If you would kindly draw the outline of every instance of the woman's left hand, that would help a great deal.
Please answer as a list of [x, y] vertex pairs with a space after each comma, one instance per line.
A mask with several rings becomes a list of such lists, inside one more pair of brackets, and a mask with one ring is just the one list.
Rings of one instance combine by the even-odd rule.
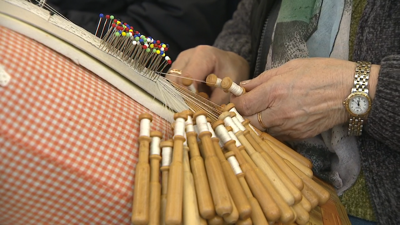
[[[349, 116], [343, 105], [343, 101], [349, 95], [353, 85], [356, 63], [348, 61], [329, 58], [308, 58], [306, 59], [298, 59], [292, 60], [280, 67], [266, 71], [253, 80], [245, 81], [240, 84], [248, 91], [243, 95], [239, 97], [232, 96], [231, 100], [235, 105], [240, 114], [248, 118], [253, 125], [264, 131], [258, 120], [257, 113], [261, 113], [262, 122], [270, 134], [281, 140], [285, 140], [302, 139], [315, 136], [326, 130], [331, 128], [336, 125], [348, 122]], [[377, 75], [379, 70], [379, 66], [373, 65], [373, 69], [376, 74], [376, 80], [370, 80], [370, 86], [376, 86]], [[370, 96], [374, 95], [374, 90], [370, 90]]]

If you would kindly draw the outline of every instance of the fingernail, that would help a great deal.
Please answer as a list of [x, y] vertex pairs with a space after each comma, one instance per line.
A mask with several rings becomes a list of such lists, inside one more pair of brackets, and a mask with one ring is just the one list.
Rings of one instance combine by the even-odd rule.
[[245, 85], [251, 81], [249, 80], [244, 80], [246, 81], [241, 81], [240, 83], [241, 87], [243, 85]]

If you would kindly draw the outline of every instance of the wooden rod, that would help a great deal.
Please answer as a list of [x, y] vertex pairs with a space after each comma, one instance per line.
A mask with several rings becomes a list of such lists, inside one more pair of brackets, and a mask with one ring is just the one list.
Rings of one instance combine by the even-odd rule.
[[305, 197], [304, 197], [302, 193], [302, 200], [300, 202], [301, 206], [308, 212], [311, 212], [312, 209], [310, 201]]
[[172, 140], [168, 140], [160, 143], [160, 147], [162, 148], [162, 161], [161, 170], [162, 176], [161, 181], [162, 179], [161, 192], [161, 208], [160, 223], [161, 225], [165, 225], [165, 217], [167, 198], [167, 191], [168, 183], [169, 169], [171, 161], [173, 142]]
[[305, 166], [311, 169], [312, 168], [312, 164], [311, 161], [292, 149], [288, 146], [276, 139], [267, 133], [263, 132], [262, 132], [260, 136], [265, 140], [273, 143], [283, 151], [285, 152], [293, 158], [300, 162], [301, 163]]
[[295, 204], [293, 207], [294, 210], [296, 214], [296, 223], [299, 225], [304, 225], [308, 223], [310, 218], [310, 216], [308, 212], [303, 208], [302, 208], [301, 204]]
[[[291, 192], [295, 199], [296, 204], [301, 198], [301, 194], [300, 189], [301, 191], [304, 185], [302, 181], [292, 170], [288, 168], [286, 164], [280, 156], [266, 143], [262, 139], [256, 135], [250, 135], [255, 132], [250, 128], [249, 120], [245, 120], [242, 125], [246, 128], [246, 132], [244, 134], [251, 144], [252, 144], [256, 151], [260, 152], [261, 155], [269, 162], [271, 166]], [[293, 184], [296, 188], [294, 190]]]
[[250, 217], [251, 213], [251, 206], [246, 195], [229, 163], [226, 159], [220, 146], [219, 145], [219, 139], [215, 137], [212, 139], [214, 146], [215, 151], [216, 149], [216, 154], [219, 159], [224, 172], [224, 175], [227, 182], [229, 191], [232, 197], [233, 201], [236, 206], [239, 213], [239, 216], [241, 220], [245, 220], [245, 219]]
[[200, 154], [199, 147], [197, 143], [197, 135], [193, 128], [191, 116], [189, 113], [186, 123], [186, 127], [187, 131], [186, 133], [187, 141], [189, 147], [190, 159], [191, 170], [193, 174], [194, 181], [197, 198], [200, 215], [205, 219], [212, 219], [215, 215], [215, 210], [210, 188], [203, 159]]
[[294, 216], [295, 216], [289, 206], [278, 192], [274, 187], [273, 185], [267, 177], [256, 165], [251, 159], [250, 157], [245, 150], [243, 146], [240, 146], [238, 149], [247, 162], [250, 166], [255, 172], [257, 176], [268, 192], [271, 196], [272, 198], [279, 208], [281, 213], [281, 216], [279, 220], [284, 223], [286, 223], [292, 220], [293, 220]]
[[200, 133], [199, 137], [202, 143], [203, 152], [205, 161], [205, 165], [212, 195], [215, 208], [216, 211], [219, 216], [223, 217], [231, 213], [233, 209], [232, 204], [230, 200], [229, 192], [224, 176], [221, 165], [215, 153], [214, 147], [211, 138], [211, 134], [208, 130], [206, 115], [206, 111], [198, 111], [193, 115]]
[[242, 131], [237, 131], [236, 136], [244, 147], [246, 151], [258, 168], [265, 174], [277, 191], [289, 206], [293, 205], [295, 201], [294, 197], [287, 187], [288, 186], [285, 186], [281, 179], [277, 174], [272, 168], [270, 164], [266, 161], [262, 155], [253, 148], [253, 147], [248, 141], [245, 136], [244, 136]]
[[236, 206], [233, 201], [231, 194], [230, 197], [232, 205], [232, 212], [223, 217], [224, 221], [229, 224], [236, 224], [237, 220], [238, 222], [239, 217], [239, 213]]
[[139, 117], [140, 125], [139, 148], [139, 155], [138, 162], [136, 166], [135, 177], [135, 184], [133, 200], [132, 213], [132, 223], [135, 225], [148, 224], [149, 220], [150, 185], [150, 171], [149, 158], [150, 134], [150, 124], [152, 120], [152, 116], [147, 113], [142, 113]]
[[281, 217], [281, 213], [278, 207], [267, 190], [261, 182], [255, 172], [247, 163], [235, 145], [235, 141], [230, 138], [228, 132], [224, 126], [223, 121], [219, 120], [213, 124], [213, 128], [216, 132], [217, 135], [220, 139], [223, 144], [224, 142], [224, 147], [235, 155], [238, 162], [245, 175], [247, 181], [254, 195], [257, 199], [265, 215], [269, 221], [276, 221]]
[[268, 222], [259, 203], [256, 198], [255, 199], [246, 181], [243, 173], [238, 163], [233, 154], [226, 153], [228, 154], [226, 154], [227, 158], [228, 158], [232, 157], [230, 161], [232, 168], [235, 172], [239, 182], [245, 193], [249, 201], [252, 208], [251, 215], [250, 214], [251, 219], [254, 224], [266, 225], [269, 223]]
[[149, 217], [149, 225], [160, 225], [161, 197], [161, 185], [159, 180], [160, 168], [160, 162], [161, 158], [160, 154], [161, 150], [159, 145], [163, 134], [159, 131], [152, 131], [150, 134], [151, 140], [150, 163], [150, 205], [149, 212], [152, 214]]
[[291, 161], [286, 160], [287, 165], [303, 180], [305, 186], [308, 186], [316, 195], [317, 196], [319, 205], [322, 205], [326, 203], [329, 199], [330, 195], [328, 191], [313, 180], [301, 171], [290, 162]]
[[185, 118], [186, 115], [177, 113], [174, 116], [175, 120], [175, 124], [173, 142], [174, 142], [173, 149], [173, 155], [172, 162], [170, 166], [169, 176], [168, 180], [167, 201], [165, 223], [168, 225], [177, 225], [181, 224], [182, 220], [183, 189], [183, 143], [185, 140], [184, 134]]
[[195, 190], [194, 182], [192, 174], [190, 170], [189, 159], [188, 154], [189, 148], [186, 146], [184, 146], [183, 164], [184, 170], [184, 179], [183, 202], [183, 223], [186, 224], [200, 225], [201, 224], [201, 220], [198, 208], [198, 205]]
[[211, 225], [223, 225], [224, 223], [224, 219], [221, 217], [217, 215], [213, 218], [208, 220], [208, 224]]

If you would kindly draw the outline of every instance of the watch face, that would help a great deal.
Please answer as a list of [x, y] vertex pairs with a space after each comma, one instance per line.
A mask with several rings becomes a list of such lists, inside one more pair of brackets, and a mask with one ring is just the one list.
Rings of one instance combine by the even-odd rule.
[[348, 106], [351, 112], [357, 115], [362, 115], [367, 113], [369, 109], [369, 104], [370, 104], [369, 100], [366, 96], [362, 95], [355, 95], [349, 100], [349, 104]]

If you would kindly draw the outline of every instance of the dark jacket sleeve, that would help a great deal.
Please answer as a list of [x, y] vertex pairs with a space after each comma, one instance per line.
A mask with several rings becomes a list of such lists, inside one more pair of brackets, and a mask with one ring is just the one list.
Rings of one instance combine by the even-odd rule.
[[400, 151], [400, 55], [392, 55], [384, 58], [381, 62], [381, 66], [376, 93], [371, 112], [368, 119], [366, 130], [373, 138], [380, 141], [394, 150]]
[[400, 37], [400, 22], [400, 4], [398, 0], [390, 0], [380, 1], [368, 0], [364, 10], [357, 33], [353, 57], [354, 60], [370, 61], [374, 64], [380, 64], [381, 66], [375, 98], [372, 104], [372, 109], [368, 118], [365, 129], [372, 138], [388, 146], [393, 150], [400, 152]]
[[215, 42], [214, 41], [214, 46], [221, 49], [234, 52], [246, 59], [249, 63], [251, 59], [251, 43], [250, 16], [253, 4], [253, 0], [243, 0], [239, 3], [237, 11], [233, 14], [233, 18], [227, 22], [224, 26], [222, 32], [218, 36]]

